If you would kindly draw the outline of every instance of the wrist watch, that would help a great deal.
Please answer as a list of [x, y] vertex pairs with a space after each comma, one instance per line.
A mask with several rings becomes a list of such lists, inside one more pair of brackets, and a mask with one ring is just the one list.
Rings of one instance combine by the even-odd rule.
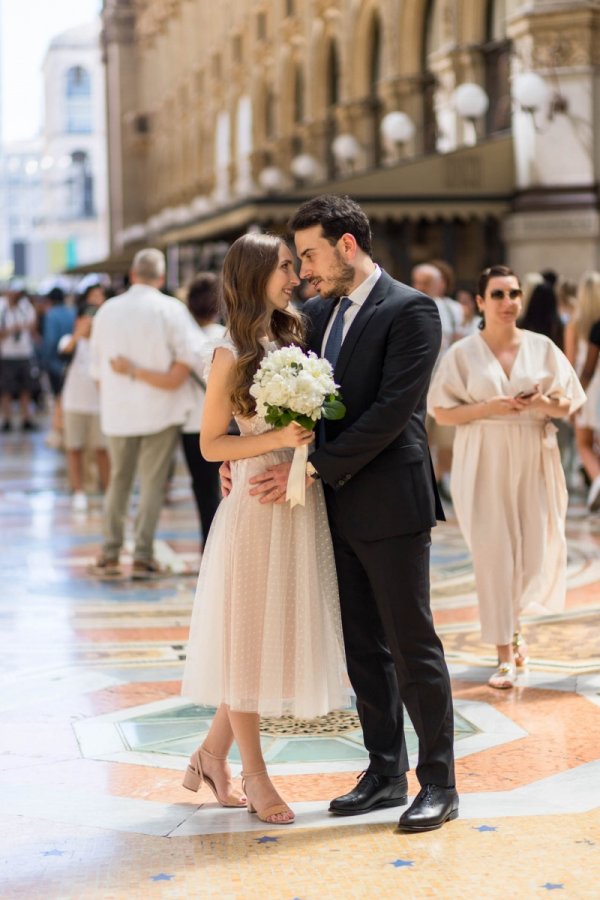
[[306, 475], [316, 480], [320, 480], [320, 476], [314, 465], [309, 461], [307, 461], [306, 466]]

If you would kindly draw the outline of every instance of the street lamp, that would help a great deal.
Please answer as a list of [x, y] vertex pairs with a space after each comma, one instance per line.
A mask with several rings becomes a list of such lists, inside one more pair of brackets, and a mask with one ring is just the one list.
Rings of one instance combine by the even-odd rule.
[[453, 93], [453, 101], [455, 109], [462, 118], [470, 122], [475, 128], [477, 120], [485, 114], [489, 107], [489, 98], [486, 92], [479, 84], [468, 82], [462, 84], [455, 89]]
[[396, 148], [397, 152], [400, 153], [408, 142], [412, 139], [415, 133], [415, 126], [411, 118], [405, 113], [401, 111], [393, 111], [385, 115], [381, 121], [380, 126], [381, 135], [385, 143], [389, 146]]
[[268, 193], [275, 193], [283, 189], [285, 180], [282, 172], [277, 166], [267, 166], [260, 171], [258, 178], [259, 184], [264, 191]]
[[331, 148], [336, 161], [341, 169], [348, 168], [352, 172], [361, 152], [361, 148], [356, 138], [352, 134], [344, 133], [335, 137], [332, 143]]
[[302, 183], [315, 181], [318, 176], [320, 169], [318, 161], [311, 154], [303, 153], [294, 157], [290, 164], [290, 171], [295, 178]]

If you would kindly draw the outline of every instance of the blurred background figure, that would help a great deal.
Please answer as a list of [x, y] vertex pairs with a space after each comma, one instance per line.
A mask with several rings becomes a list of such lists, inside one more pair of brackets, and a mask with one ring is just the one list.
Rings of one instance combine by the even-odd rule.
[[462, 309], [462, 324], [458, 326], [457, 333], [460, 338], [468, 336], [477, 332], [482, 321], [477, 304], [475, 293], [471, 288], [460, 287], [456, 293], [456, 302], [459, 303]]
[[543, 283], [544, 279], [540, 272], [527, 272], [524, 276], [521, 282], [523, 294], [522, 309], [521, 315], [525, 315], [526, 313], [531, 295], [535, 287]]
[[206, 461], [200, 452], [200, 434], [206, 387], [203, 377], [204, 368], [212, 353], [211, 347], [225, 332], [224, 326], [218, 323], [219, 305], [219, 280], [214, 273], [206, 272], [199, 274], [190, 284], [185, 299], [190, 312], [188, 319], [189, 338], [193, 349], [193, 360], [186, 365], [180, 360], [174, 361], [166, 372], [136, 365], [135, 360], [122, 356], [117, 357], [111, 361], [113, 372], [130, 376], [135, 372], [136, 379], [156, 388], [166, 391], [188, 390], [192, 400], [188, 415], [182, 427], [182, 444], [187, 466], [192, 480], [192, 488], [198, 512], [201, 529], [200, 552], [202, 553], [213, 519], [221, 499], [221, 492], [218, 472], [220, 464]]
[[561, 282], [557, 289], [558, 312], [560, 316], [564, 326], [566, 326], [575, 312], [577, 300], [577, 284], [573, 281], [566, 280]]
[[[575, 434], [577, 449], [589, 483], [588, 506], [596, 508], [597, 497], [600, 490], [600, 459], [597, 448], [598, 435], [600, 431], [600, 371], [597, 366], [586, 386], [587, 400], [575, 418]], [[584, 370], [589, 348], [589, 338], [593, 326], [600, 318], [600, 272], [592, 271], [585, 274], [579, 282], [577, 297], [577, 309], [567, 325], [565, 336], [565, 351], [569, 360], [579, 374]]]
[[518, 324], [520, 328], [546, 335], [562, 350], [564, 345], [564, 325], [558, 311], [558, 303], [555, 290], [548, 281], [544, 281], [533, 288], [526, 311], [520, 319]]
[[[430, 263], [417, 265], [412, 271], [411, 281], [414, 288], [431, 297], [435, 301], [440, 317], [442, 329], [442, 337], [440, 351], [434, 374], [441, 360], [452, 344], [461, 337], [460, 331], [463, 321], [462, 305], [444, 295], [448, 284], [439, 268]], [[429, 442], [433, 457], [436, 480], [440, 494], [446, 501], [451, 501], [450, 486], [450, 472], [452, 464], [452, 448], [454, 437], [454, 427], [438, 424], [432, 415], [427, 415], [427, 427]]]
[[[588, 346], [588, 351], [581, 377], [582, 386], [586, 392], [595, 376], [600, 377], [600, 367], [599, 363], [600, 351], [600, 317], [594, 324], [590, 332]], [[595, 477], [590, 486], [588, 497], [588, 506], [591, 512], [596, 512], [600, 507], [600, 474]], [[598, 442], [593, 449], [596, 454], [597, 460], [600, 456]], [[600, 419], [600, 407], [598, 404], [596, 408]], [[597, 399], [600, 405], [600, 395]], [[596, 437], [598, 440], [598, 432], [596, 432]]]
[[12, 404], [15, 399], [19, 401], [21, 414], [21, 426], [24, 431], [34, 430], [35, 426], [31, 418], [31, 369], [34, 362], [34, 348], [33, 335], [36, 330], [37, 319], [35, 310], [26, 293], [24, 283], [17, 279], [10, 283], [4, 297], [0, 297], [0, 390], [3, 420], [2, 432], [12, 431]]
[[84, 490], [85, 476], [84, 455], [87, 448], [95, 454], [100, 485], [103, 492], [107, 489], [109, 477], [109, 462], [105, 439], [100, 427], [100, 410], [98, 386], [90, 374], [91, 353], [90, 348], [90, 338], [94, 316], [105, 300], [105, 291], [101, 285], [89, 285], [79, 299], [77, 305], [77, 317], [72, 334], [63, 336], [59, 342], [58, 349], [62, 361], [68, 360], [62, 395], [62, 406], [64, 425], [64, 444], [66, 449], [70, 487], [73, 493], [72, 500], [73, 510], [81, 512], [87, 509], [88, 501]]
[[[186, 374], [196, 361], [190, 336], [189, 313], [176, 299], [161, 292], [165, 282], [166, 261], [163, 252], [148, 247], [135, 255], [131, 270], [131, 288], [102, 306], [94, 318], [91, 340], [91, 373], [100, 383], [100, 414], [102, 431], [107, 437], [110, 460], [110, 479], [104, 506], [104, 542], [101, 554], [89, 572], [105, 579], [121, 577], [120, 556], [124, 540], [124, 527], [134, 480], [138, 475], [140, 490], [134, 530], [133, 579], [144, 580], [160, 576], [165, 571], [154, 557], [154, 537], [163, 502], [169, 468], [181, 429], [193, 404], [188, 391], [176, 390], [169, 396], [138, 377], [138, 367], [143, 370], [155, 365], [163, 374], [170, 372], [176, 362]], [[128, 377], [123, 377], [112, 364], [118, 357], [135, 362]]]
[[53, 287], [47, 295], [48, 307], [43, 319], [42, 348], [41, 352], [43, 366], [48, 378], [52, 395], [54, 399], [54, 405], [50, 432], [46, 439], [47, 446], [61, 447], [63, 439], [62, 413], [61, 398], [66, 364], [59, 351], [59, 344], [62, 338], [66, 335], [72, 334], [74, 327], [76, 315], [75, 309], [65, 303], [66, 296], [64, 290], [59, 287]]

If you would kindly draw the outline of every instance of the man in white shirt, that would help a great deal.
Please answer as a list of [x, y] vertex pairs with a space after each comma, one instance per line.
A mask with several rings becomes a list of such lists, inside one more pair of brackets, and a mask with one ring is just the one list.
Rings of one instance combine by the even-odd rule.
[[33, 340], [32, 336], [37, 326], [36, 314], [33, 306], [25, 293], [23, 284], [15, 280], [11, 284], [5, 297], [0, 297], [0, 389], [3, 417], [2, 432], [12, 431], [11, 415], [13, 397], [19, 396], [22, 416], [22, 427], [24, 431], [34, 430], [35, 426], [29, 417], [31, 394], [31, 363], [34, 353]]
[[104, 303], [94, 318], [91, 340], [91, 373], [100, 383], [100, 418], [102, 431], [107, 437], [111, 468], [110, 480], [105, 502], [103, 552], [91, 572], [105, 578], [120, 577], [119, 557], [123, 542], [124, 523], [136, 471], [140, 482], [140, 495], [135, 527], [135, 545], [132, 577], [138, 580], [160, 575], [160, 569], [153, 555], [154, 536], [162, 504], [170, 464], [181, 426], [186, 419], [191, 403], [190, 392], [183, 387], [174, 391], [165, 391], [135, 379], [135, 369], [128, 379], [112, 370], [111, 359], [122, 356], [135, 360], [139, 367], [167, 372], [176, 361], [192, 367], [194, 356], [186, 308], [176, 300], [159, 292], [165, 277], [165, 256], [156, 249], [145, 249], [136, 254], [132, 265], [130, 290]]
[[[444, 296], [445, 283], [443, 273], [433, 264], [420, 264], [413, 269], [411, 279], [414, 288], [433, 299], [438, 309], [442, 328], [442, 341], [437, 361], [433, 371], [435, 372], [440, 361], [449, 348], [460, 336], [460, 330], [463, 320], [463, 312], [460, 304], [448, 297]], [[449, 426], [439, 426], [432, 416], [427, 415], [427, 428], [429, 443], [433, 453], [435, 471], [438, 489], [443, 499], [451, 501], [449, 478], [452, 462], [452, 452], [454, 436], [454, 428]]]

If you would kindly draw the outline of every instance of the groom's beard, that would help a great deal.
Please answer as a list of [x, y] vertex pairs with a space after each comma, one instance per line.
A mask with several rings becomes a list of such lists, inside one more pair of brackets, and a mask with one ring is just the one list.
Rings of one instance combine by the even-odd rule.
[[328, 278], [331, 286], [324, 290], [319, 291], [321, 297], [326, 298], [347, 296], [351, 290], [355, 277], [355, 269], [349, 264], [345, 262], [337, 247], [334, 252], [336, 265], [333, 271]]

